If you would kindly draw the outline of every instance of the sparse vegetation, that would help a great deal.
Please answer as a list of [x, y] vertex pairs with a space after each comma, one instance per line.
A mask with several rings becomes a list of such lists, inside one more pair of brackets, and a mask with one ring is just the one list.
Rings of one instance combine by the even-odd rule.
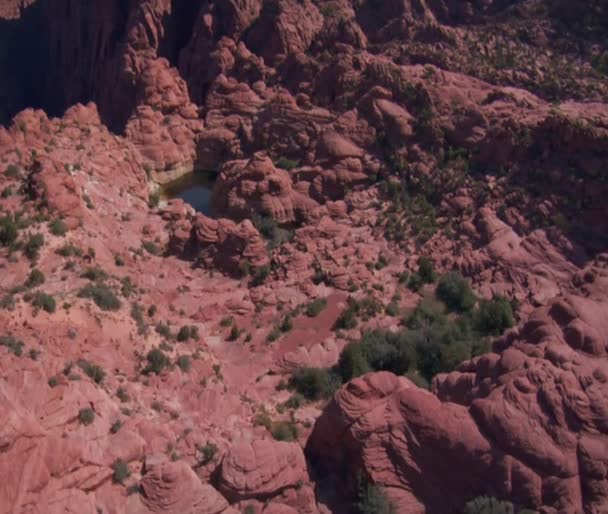
[[130, 476], [130, 471], [127, 462], [122, 459], [116, 459], [112, 465], [113, 473], [112, 478], [113, 482], [119, 484], [123, 484], [126, 479]]
[[290, 384], [296, 391], [308, 400], [314, 401], [331, 396], [341, 384], [340, 378], [333, 370], [317, 368], [300, 368], [291, 376]]
[[476, 300], [475, 296], [468, 283], [459, 272], [450, 272], [442, 277], [439, 281], [436, 290], [437, 297], [443, 301], [450, 310], [462, 312], [469, 311], [474, 307]]
[[44, 244], [44, 236], [39, 233], [36, 234], [30, 234], [24, 244], [23, 248], [23, 252], [26, 257], [32, 261], [38, 260], [40, 250]]
[[27, 289], [35, 288], [41, 285], [45, 282], [45, 277], [43, 273], [35, 267], [30, 273], [24, 285]]
[[12, 216], [4, 216], [0, 218], [0, 245], [4, 246], [8, 246], [14, 244], [18, 237], [18, 228], [16, 223]]
[[182, 355], [178, 357], [177, 361], [177, 365], [180, 369], [182, 372], [186, 373], [190, 371], [191, 367], [191, 360], [189, 356], [185, 355]]
[[104, 284], [89, 284], [79, 290], [78, 297], [92, 299], [99, 308], [106, 311], [118, 311], [121, 307], [121, 301], [116, 296], [110, 287]]
[[323, 311], [327, 305], [327, 298], [318, 298], [313, 301], [307, 305], [305, 312], [308, 317], [315, 317], [319, 315], [321, 311]]
[[16, 356], [20, 357], [23, 354], [24, 342], [10, 335], [4, 335], [0, 337], [0, 346], [4, 346], [12, 353]]
[[32, 306], [38, 309], [42, 309], [48, 313], [54, 313], [56, 310], [56, 302], [54, 298], [50, 295], [42, 292], [37, 292], [32, 298]]
[[502, 501], [492, 497], [483, 496], [474, 499], [468, 502], [467, 503], [463, 514], [514, 514], [515, 510], [512, 502]]
[[79, 413], [78, 418], [81, 424], [87, 426], [85, 425], [89, 425], [93, 423], [95, 418], [95, 412], [90, 408], [84, 408], [79, 411]]
[[397, 514], [396, 507], [391, 503], [383, 489], [377, 485], [369, 483], [362, 483], [359, 488], [358, 499], [356, 506], [358, 514]]
[[205, 465], [212, 461], [218, 450], [218, 446], [211, 442], [207, 442], [205, 446], [199, 447], [198, 449], [201, 454], [200, 464]]
[[158, 375], [166, 368], [170, 365], [170, 361], [168, 356], [159, 348], [156, 348], [149, 351], [146, 357], [147, 361], [147, 365], [142, 372], [146, 374], [154, 373]]
[[67, 225], [60, 219], [58, 218], [49, 223], [49, 230], [52, 235], [59, 236], [63, 236], [67, 233], [68, 229]]
[[297, 439], [298, 435], [298, 431], [297, 427], [293, 422], [285, 421], [279, 421], [271, 424], [270, 432], [275, 440], [282, 441], [293, 441]]
[[101, 282], [105, 281], [108, 277], [108, 275], [105, 271], [98, 267], [89, 267], [81, 273], [81, 278], [85, 278], [91, 281], [96, 282]]
[[105, 377], [105, 372], [102, 367], [96, 364], [90, 362], [84, 359], [80, 359], [78, 362], [78, 365], [87, 376], [92, 379], [95, 383], [100, 384], [102, 383]]

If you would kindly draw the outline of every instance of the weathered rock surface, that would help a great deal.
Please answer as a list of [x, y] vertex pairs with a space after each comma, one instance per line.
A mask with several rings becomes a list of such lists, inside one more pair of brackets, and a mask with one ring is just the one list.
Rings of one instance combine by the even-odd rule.
[[[604, 303], [578, 297], [561, 297], [533, 313], [528, 321], [496, 342], [494, 352], [462, 364], [455, 372], [435, 377], [433, 388], [437, 395], [419, 389], [406, 379], [387, 373], [370, 374], [355, 380], [341, 389], [317, 423], [306, 450], [320, 465], [347, 470], [343, 476], [352, 480], [359, 469], [385, 488], [403, 512], [459, 512], [465, 501], [486, 492], [544, 512], [601, 512], [606, 506], [605, 469], [608, 432], [605, 421], [608, 328]], [[437, 495], [433, 480], [445, 484], [442, 495]], [[454, 469], [466, 469], [466, 473], [455, 473]], [[348, 469], [348, 463], [361, 463]]]
[[218, 483], [218, 489], [232, 501], [253, 498], [263, 499], [274, 496], [286, 489], [295, 487], [306, 477], [306, 464], [302, 450], [298, 444], [262, 439], [263, 440], [243, 441], [235, 442], [226, 455], [222, 463]]

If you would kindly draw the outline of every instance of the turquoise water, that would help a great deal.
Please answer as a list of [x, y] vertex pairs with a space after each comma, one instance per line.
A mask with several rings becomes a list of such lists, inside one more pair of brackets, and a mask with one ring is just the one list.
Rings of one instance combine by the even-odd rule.
[[162, 188], [162, 198], [169, 199], [180, 198], [191, 205], [197, 211], [211, 217], [213, 215], [212, 204], [212, 199], [213, 181], [209, 174], [200, 172], [186, 175], [175, 181], [165, 185]]

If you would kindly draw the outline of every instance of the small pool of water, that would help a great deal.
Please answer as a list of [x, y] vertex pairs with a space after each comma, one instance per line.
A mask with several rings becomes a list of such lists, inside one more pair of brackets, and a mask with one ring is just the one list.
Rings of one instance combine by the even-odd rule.
[[212, 202], [213, 178], [210, 173], [196, 172], [184, 176], [173, 182], [161, 186], [161, 198], [168, 200], [171, 199], [180, 198], [191, 205], [198, 212], [200, 212], [209, 217], [213, 217]]

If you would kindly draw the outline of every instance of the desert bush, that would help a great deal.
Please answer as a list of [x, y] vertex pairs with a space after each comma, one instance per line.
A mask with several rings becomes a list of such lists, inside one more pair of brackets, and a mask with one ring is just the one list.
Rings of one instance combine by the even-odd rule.
[[475, 306], [476, 298], [467, 281], [459, 272], [454, 271], [446, 274], [439, 281], [436, 290], [437, 297], [443, 301], [450, 310], [462, 312], [471, 310]]
[[359, 488], [358, 499], [356, 506], [358, 514], [397, 514], [397, 511], [395, 507], [390, 501], [383, 490], [383, 489], [376, 485], [368, 483], [362, 483]]
[[130, 471], [127, 462], [122, 459], [116, 459], [112, 465], [113, 472], [112, 479], [114, 483], [121, 484], [130, 476]]
[[148, 352], [146, 357], [147, 361], [147, 365], [142, 372], [146, 374], [154, 373], [158, 375], [166, 368], [170, 365], [170, 361], [167, 355], [163, 351], [158, 348], [154, 348]]
[[162, 250], [155, 243], [151, 241], [143, 241], [142, 244], [143, 249], [150, 254], [156, 256], [158, 256], [162, 254]]
[[132, 318], [135, 322], [137, 326], [138, 331], [138, 335], [142, 335], [143, 336], [147, 335], [148, 331], [148, 326], [144, 318], [144, 312], [142, 306], [138, 303], [134, 303], [131, 305], [131, 309], [130, 313]]
[[49, 230], [53, 235], [58, 236], [63, 236], [67, 233], [68, 229], [67, 225], [60, 219], [58, 218], [49, 223]]
[[319, 315], [322, 310], [324, 310], [327, 305], [327, 298], [318, 298], [313, 301], [307, 305], [305, 313], [309, 317], [315, 317]]
[[83, 271], [80, 276], [94, 282], [101, 282], [107, 279], [109, 275], [105, 271], [98, 267], [89, 267]]
[[32, 304], [35, 308], [42, 309], [48, 313], [54, 313], [56, 309], [56, 302], [54, 298], [50, 295], [42, 292], [38, 292], [33, 296], [32, 300]]
[[18, 236], [18, 227], [14, 219], [10, 216], [4, 216], [0, 218], [0, 245], [7, 246], [11, 245], [17, 240]]
[[24, 285], [27, 288], [33, 288], [37, 287], [41, 285], [45, 282], [45, 276], [41, 271], [36, 268], [34, 268], [30, 273]]
[[300, 161], [292, 160], [282, 156], [277, 160], [275, 164], [276, 166], [285, 170], [289, 171], [298, 167], [300, 163], [298, 162]]
[[498, 335], [514, 325], [514, 318], [511, 305], [507, 299], [501, 296], [496, 296], [491, 300], [483, 300], [480, 302], [479, 309], [476, 315], [476, 321], [477, 329], [483, 334], [494, 335]]
[[433, 283], [436, 279], [436, 273], [434, 267], [434, 261], [427, 257], [420, 257], [418, 261], [419, 270], [418, 273], [424, 283]]
[[95, 418], [95, 412], [90, 408], [84, 408], [79, 411], [79, 413], [78, 418], [81, 424], [86, 425], [88, 425], [92, 424]]
[[115, 311], [119, 310], [122, 304], [121, 303], [114, 293], [111, 288], [104, 284], [89, 284], [79, 290], [78, 297], [92, 299], [99, 308], [106, 311]]
[[70, 257], [75, 256], [79, 257], [83, 255], [82, 249], [75, 246], [71, 243], [68, 243], [57, 249], [56, 252], [59, 255], [65, 257]]
[[104, 379], [106, 374], [102, 367], [96, 364], [90, 362], [85, 359], [81, 359], [78, 361], [78, 365], [87, 376], [92, 379], [95, 383], [100, 384], [102, 383]]
[[23, 352], [24, 345], [23, 341], [19, 340], [12, 336], [8, 335], [0, 336], [0, 346], [4, 346], [12, 353], [17, 356], [21, 356]]
[[283, 319], [280, 325], [279, 329], [283, 332], [288, 332], [292, 330], [293, 326], [293, 318], [291, 314], [287, 314]]
[[178, 367], [179, 367], [181, 371], [186, 373], [190, 371], [191, 367], [191, 360], [189, 356], [185, 355], [180, 355], [182, 356], [179, 356], [176, 363]]
[[36, 234], [30, 234], [24, 244], [23, 248], [23, 252], [26, 257], [32, 261], [36, 260], [39, 256], [39, 252], [44, 244], [44, 238], [42, 234], [38, 233]]
[[255, 287], [263, 284], [266, 280], [270, 273], [270, 267], [267, 265], [255, 268], [251, 284]]
[[340, 379], [334, 371], [330, 369], [316, 368], [300, 368], [295, 371], [290, 380], [290, 385], [300, 394], [307, 399], [314, 401], [331, 396], [340, 385]]
[[280, 421], [272, 424], [270, 430], [272, 435], [275, 440], [280, 441], [293, 441], [297, 439], [298, 435], [298, 431], [297, 427], [294, 423], [286, 421]]
[[110, 428], [110, 432], [113, 434], [116, 434], [122, 427], [122, 421], [118, 420], [112, 424]]
[[483, 496], [474, 499], [468, 502], [467, 503], [463, 514], [514, 514], [515, 511], [512, 502], [502, 501], [492, 497]]

